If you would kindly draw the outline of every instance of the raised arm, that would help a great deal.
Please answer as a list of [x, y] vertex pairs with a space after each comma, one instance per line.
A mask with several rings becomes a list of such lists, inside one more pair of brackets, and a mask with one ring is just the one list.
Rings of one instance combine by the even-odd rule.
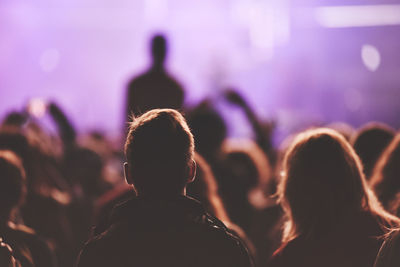
[[247, 118], [250, 123], [252, 128], [255, 135], [256, 142], [267, 155], [272, 162], [275, 160], [275, 153], [271, 141], [271, 137], [274, 126], [273, 123], [262, 123], [258, 118], [256, 114], [252, 108], [242, 96], [236, 91], [232, 89], [225, 90], [225, 97], [230, 103], [235, 105], [243, 110]]

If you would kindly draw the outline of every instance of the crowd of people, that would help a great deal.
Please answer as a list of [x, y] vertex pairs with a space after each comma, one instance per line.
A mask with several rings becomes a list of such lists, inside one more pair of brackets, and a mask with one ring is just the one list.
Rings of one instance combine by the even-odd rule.
[[343, 123], [308, 128], [289, 137], [277, 148], [271, 141], [274, 125], [261, 121], [246, 100], [233, 89], [225, 90], [226, 101], [242, 110], [252, 128], [254, 138], [237, 140], [228, 138], [226, 123], [210, 101], [205, 100], [195, 107], [183, 107], [184, 91], [177, 81], [170, 77], [164, 66], [167, 49], [166, 39], [158, 34], [152, 42], [153, 65], [149, 71], [131, 81], [128, 88], [126, 137], [124, 148], [112, 142], [102, 132], [94, 132], [84, 136], [79, 134], [64, 111], [55, 103], [48, 103], [47, 112], [57, 129], [56, 134], [46, 131], [40, 120], [25, 110], [9, 112], [0, 125], [0, 266], [20, 267], [185, 266], [289, 267], [293, 266], [372, 267], [400, 267], [400, 179], [400, 143], [400, 134], [387, 125], [372, 122], [357, 130]]

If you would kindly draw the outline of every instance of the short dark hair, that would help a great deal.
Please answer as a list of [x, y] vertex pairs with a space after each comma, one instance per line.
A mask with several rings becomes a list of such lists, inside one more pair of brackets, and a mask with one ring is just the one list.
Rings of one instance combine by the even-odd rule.
[[25, 193], [25, 172], [21, 161], [18, 156], [14, 153], [8, 150], [0, 150], [0, 211], [2, 216], [8, 215], [15, 206], [17, 206], [21, 203]]
[[154, 109], [133, 120], [130, 124], [129, 131], [125, 146], [125, 153], [132, 175], [133, 183], [136, 191], [140, 193], [155, 192], [159, 193], [164, 192], [170, 192], [174, 190], [180, 190], [184, 188], [187, 182], [187, 171], [193, 159], [194, 153], [194, 140], [189, 128], [184, 118], [178, 111], [171, 109]]

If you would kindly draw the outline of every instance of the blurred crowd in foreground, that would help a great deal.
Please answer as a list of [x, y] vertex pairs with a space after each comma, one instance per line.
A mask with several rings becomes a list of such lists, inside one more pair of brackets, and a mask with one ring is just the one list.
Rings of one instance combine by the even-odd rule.
[[27, 110], [10, 112], [2, 121], [0, 131], [0, 266], [44, 267], [57, 266], [196, 266], [304, 266], [378, 267], [400, 266], [400, 135], [389, 126], [374, 122], [357, 129], [343, 123], [336, 123], [308, 129], [289, 137], [278, 147], [272, 146], [273, 123], [263, 123], [243, 97], [234, 90], [226, 90], [225, 97], [229, 102], [242, 110], [252, 128], [254, 139], [227, 139], [227, 128], [224, 120], [207, 99], [192, 109], [183, 108], [183, 89], [162, 69], [166, 53], [166, 43], [161, 35], [152, 40], [153, 68], [129, 84], [127, 111], [133, 121], [128, 124], [125, 154], [119, 144], [112, 143], [102, 132], [93, 132], [86, 136], [79, 135], [66, 114], [56, 103], [46, 104], [46, 110], [57, 130], [55, 134], [46, 131], [41, 121]]

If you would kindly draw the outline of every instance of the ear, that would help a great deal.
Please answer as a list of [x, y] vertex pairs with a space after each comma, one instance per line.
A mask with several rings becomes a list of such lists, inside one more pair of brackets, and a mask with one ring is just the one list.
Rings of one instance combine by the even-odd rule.
[[133, 185], [132, 177], [131, 174], [129, 166], [130, 165], [126, 162], [124, 162], [123, 166], [125, 179], [128, 184]]
[[187, 183], [190, 183], [194, 181], [196, 176], [196, 172], [197, 166], [196, 162], [193, 159], [189, 167], [189, 169]]

